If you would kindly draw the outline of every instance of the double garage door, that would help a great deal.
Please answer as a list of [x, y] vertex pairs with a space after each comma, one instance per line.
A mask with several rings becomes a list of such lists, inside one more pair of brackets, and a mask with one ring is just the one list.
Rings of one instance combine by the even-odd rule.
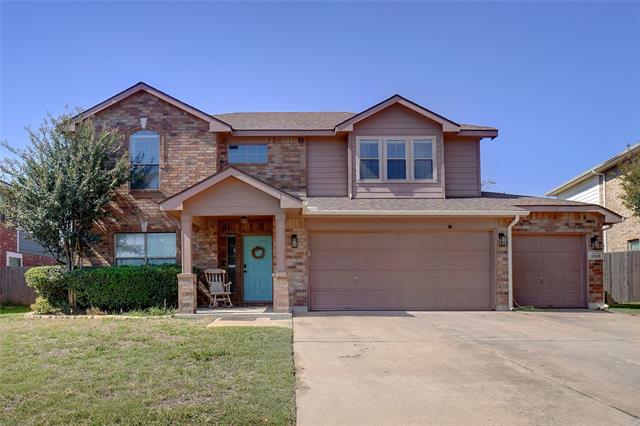
[[310, 277], [311, 309], [316, 310], [488, 310], [492, 308], [491, 273], [492, 269], [491, 238], [489, 232], [428, 234], [351, 232], [344, 233], [318, 232], [310, 234]]
[[[310, 308], [314, 310], [492, 310], [495, 292], [492, 288], [493, 262], [491, 233], [485, 232], [447, 233], [359, 232], [311, 232], [310, 237]], [[584, 279], [584, 237], [567, 235], [517, 235], [513, 235], [513, 294], [517, 304], [541, 307], [582, 307], [586, 305], [586, 287]]]

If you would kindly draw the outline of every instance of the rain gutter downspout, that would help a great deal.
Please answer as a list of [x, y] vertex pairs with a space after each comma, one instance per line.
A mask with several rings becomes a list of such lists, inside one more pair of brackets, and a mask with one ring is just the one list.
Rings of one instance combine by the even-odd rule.
[[509, 299], [508, 304], [509, 310], [513, 310], [513, 277], [512, 246], [512, 228], [518, 223], [520, 219], [520, 214], [514, 216], [514, 220], [508, 225], [507, 230], [508, 252], [508, 293]]
[[[592, 173], [597, 176], [602, 176], [602, 192], [603, 198], [602, 203], [602, 207], [606, 208], [606, 175], [603, 173], [596, 172], [595, 168], [592, 172]], [[609, 227], [603, 227], [604, 252], [607, 252], [607, 230], [605, 230]]]

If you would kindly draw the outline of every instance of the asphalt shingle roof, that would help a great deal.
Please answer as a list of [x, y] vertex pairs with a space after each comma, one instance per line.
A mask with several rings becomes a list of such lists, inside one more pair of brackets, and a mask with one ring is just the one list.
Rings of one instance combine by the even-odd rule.
[[590, 205], [579, 202], [547, 198], [487, 192], [483, 192], [481, 197], [467, 198], [425, 199], [352, 199], [345, 197], [312, 197], [307, 199], [308, 208], [320, 211], [324, 210], [337, 211], [341, 210], [406, 211], [492, 211], [500, 210], [507, 211], [526, 211], [526, 206], [585, 206]]
[[[333, 130], [339, 124], [358, 114], [351, 112], [237, 112], [235, 113], [214, 114], [213, 117], [226, 123], [236, 130]], [[461, 130], [498, 130], [492, 127], [469, 124], [461, 124]]]

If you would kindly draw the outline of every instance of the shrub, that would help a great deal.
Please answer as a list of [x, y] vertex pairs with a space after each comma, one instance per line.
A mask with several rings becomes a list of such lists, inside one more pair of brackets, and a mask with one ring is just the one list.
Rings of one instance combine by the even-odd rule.
[[45, 298], [41, 296], [37, 296], [35, 301], [30, 307], [32, 311], [38, 314], [54, 314], [59, 312], [60, 310], [51, 305], [51, 303]]
[[[68, 311], [69, 307], [68, 302], [68, 289], [64, 279], [64, 267], [57, 265], [55, 266], [43, 266], [30, 268], [25, 274], [26, 284], [35, 289], [37, 296], [42, 299], [42, 303], [47, 302], [52, 308], [64, 311]], [[37, 299], [34, 305], [39, 304]]]
[[178, 289], [177, 282], [177, 275], [180, 271], [179, 267], [174, 265], [164, 265], [160, 266], [145, 265], [141, 266], [121, 266], [80, 269], [64, 275], [64, 280], [67, 287], [75, 290], [77, 307], [81, 309], [95, 308], [105, 311], [118, 311], [141, 310], [161, 306], [173, 307], [177, 306]]

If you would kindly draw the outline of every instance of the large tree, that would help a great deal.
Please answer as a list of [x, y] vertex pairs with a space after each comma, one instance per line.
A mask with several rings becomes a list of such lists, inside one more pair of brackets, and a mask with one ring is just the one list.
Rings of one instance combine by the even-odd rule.
[[636, 156], [622, 163], [620, 168], [621, 174], [621, 185], [623, 190], [620, 196], [625, 206], [631, 210], [633, 215], [640, 218], [640, 156]]
[[49, 115], [38, 130], [27, 129], [30, 141], [26, 149], [20, 149], [3, 142], [3, 146], [14, 155], [0, 161], [0, 171], [9, 185], [3, 185], [0, 206], [10, 225], [29, 232], [33, 238], [49, 250], [70, 271], [80, 264], [85, 257], [88, 248], [98, 240], [98, 236], [92, 231], [96, 220], [106, 215], [105, 206], [109, 203], [118, 187], [128, 181], [130, 174], [127, 158], [122, 146], [121, 137], [112, 129], [95, 129], [93, 121], [87, 120], [73, 124], [71, 115], [65, 114], [56, 117]]

